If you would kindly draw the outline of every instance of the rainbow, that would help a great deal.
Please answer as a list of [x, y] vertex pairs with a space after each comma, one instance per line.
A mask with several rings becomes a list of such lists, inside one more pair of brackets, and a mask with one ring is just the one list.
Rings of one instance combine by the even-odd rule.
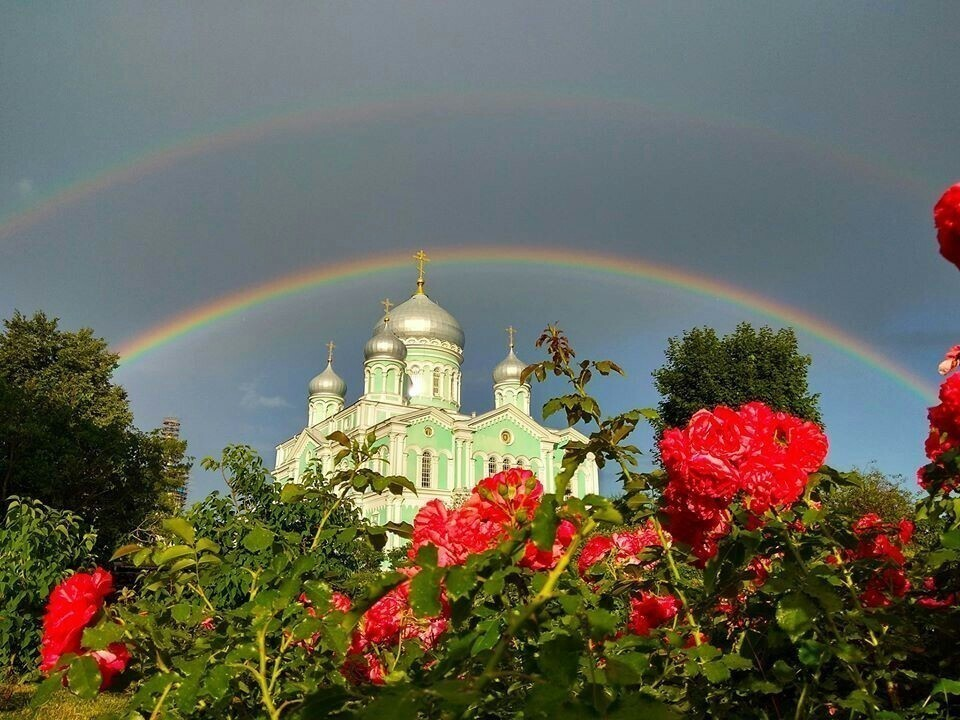
[[862, 176], [897, 185], [925, 197], [931, 197], [937, 192], [933, 183], [910, 172], [851, 152], [844, 148], [732, 118], [708, 118], [652, 106], [628, 97], [610, 97], [569, 91], [552, 93], [442, 94], [383, 100], [357, 99], [342, 104], [316, 108], [285, 109], [250, 119], [229, 127], [191, 135], [125, 159], [71, 183], [39, 199], [33, 206], [0, 219], [0, 240], [12, 237], [66, 209], [111, 188], [124, 186], [183, 161], [255, 142], [278, 133], [305, 132], [321, 128], [347, 127], [359, 123], [420, 117], [426, 115], [491, 115], [524, 111], [590, 110], [611, 118], [637, 119], [739, 132], [773, 143], [792, 147], [811, 156], [830, 158]]
[[[439, 249], [431, 252], [431, 266], [450, 264], [528, 265], [540, 267], [547, 266], [575, 270], [591, 270], [617, 276], [643, 280], [703, 297], [721, 300], [804, 332], [890, 378], [927, 402], [937, 395], [933, 386], [890, 360], [866, 343], [817, 317], [738, 287], [669, 266], [620, 256], [553, 248], [488, 246], [463, 248]], [[296, 272], [221, 297], [200, 307], [183, 312], [120, 344], [117, 351], [121, 357], [121, 364], [128, 364], [155, 350], [247, 309], [309, 291], [316, 288], [382, 272], [399, 270], [411, 265], [410, 254], [405, 252], [378, 256], [367, 259], [355, 259]]]

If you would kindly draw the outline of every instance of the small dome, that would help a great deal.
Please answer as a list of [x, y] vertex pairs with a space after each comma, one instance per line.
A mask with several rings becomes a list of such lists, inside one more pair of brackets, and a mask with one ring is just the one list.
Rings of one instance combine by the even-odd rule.
[[342, 398], [346, 396], [347, 387], [345, 381], [332, 369], [332, 361], [328, 361], [326, 369], [311, 380], [308, 387], [310, 395], [319, 394], [335, 395]]
[[507, 357], [496, 366], [493, 372], [493, 377], [494, 383], [499, 383], [511, 381], [519, 382], [521, 377], [522, 372], [527, 365], [519, 360], [511, 347]]
[[407, 352], [406, 346], [396, 335], [391, 328], [390, 323], [385, 319], [367, 342], [364, 348], [364, 360], [381, 359], [392, 359], [401, 361], [405, 360]]
[[[392, 310], [390, 314], [390, 327], [394, 334], [400, 338], [427, 338], [450, 342], [463, 349], [464, 345], [464, 334], [462, 328], [453, 316], [424, 294], [418, 293]], [[383, 324], [382, 318], [379, 324]]]

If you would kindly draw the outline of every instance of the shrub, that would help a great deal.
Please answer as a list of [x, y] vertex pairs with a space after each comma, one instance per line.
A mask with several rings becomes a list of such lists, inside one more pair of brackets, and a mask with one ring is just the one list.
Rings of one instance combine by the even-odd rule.
[[0, 525], [0, 678], [34, 671], [39, 654], [40, 620], [49, 591], [73, 569], [90, 564], [97, 536], [74, 513], [50, 508], [35, 500], [12, 497], [7, 499], [3, 521]]

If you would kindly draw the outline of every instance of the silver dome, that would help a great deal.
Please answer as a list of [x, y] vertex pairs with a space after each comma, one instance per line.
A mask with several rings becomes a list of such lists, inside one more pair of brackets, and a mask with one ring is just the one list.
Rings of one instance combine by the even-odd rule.
[[[453, 316], [434, 302], [425, 294], [418, 293], [392, 310], [390, 314], [390, 326], [394, 334], [400, 338], [427, 338], [450, 342], [464, 349], [464, 334], [462, 328]], [[384, 322], [382, 318], [378, 326]]]
[[364, 356], [366, 360], [381, 358], [403, 361], [406, 357], [407, 351], [405, 344], [394, 333], [389, 323], [385, 320], [367, 342], [364, 348]]
[[511, 346], [508, 356], [496, 366], [493, 372], [493, 377], [494, 383], [500, 383], [510, 381], [515, 381], [519, 383], [523, 369], [527, 366], [520, 359], [519, 361]]
[[333, 370], [331, 361], [329, 361], [326, 369], [311, 380], [308, 387], [310, 395], [319, 394], [335, 395], [342, 398], [346, 396], [347, 387], [345, 381]]

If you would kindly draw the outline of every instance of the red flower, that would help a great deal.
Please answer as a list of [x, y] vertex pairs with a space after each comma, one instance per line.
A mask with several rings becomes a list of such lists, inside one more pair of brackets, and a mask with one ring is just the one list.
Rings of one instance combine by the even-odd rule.
[[491, 521], [484, 519], [475, 507], [463, 507], [452, 510], [446, 507], [441, 500], [435, 499], [423, 506], [414, 519], [414, 527], [412, 543], [407, 557], [414, 559], [419, 549], [425, 545], [434, 545], [438, 551], [438, 564], [442, 566], [462, 565], [470, 555], [483, 552], [493, 547], [500, 541], [502, 534], [502, 527]]
[[368, 683], [381, 686], [385, 681], [385, 668], [378, 655], [371, 652], [349, 654], [341, 668], [341, 674], [350, 682], [355, 685]]
[[642, 590], [639, 596], [630, 597], [630, 613], [628, 621], [628, 628], [630, 632], [643, 636], [649, 635], [651, 630], [660, 626], [675, 617], [679, 609], [679, 603], [673, 595], [659, 596]]
[[853, 533], [860, 541], [849, 555], [852, 559], [873, 559], [897, 566], [902, 566], [906, 561], [902, 550], [912, 539], [914, 524], [909, 519], [903, 519], [897, 523], [886, 523], [875, 513], [868, 513], [853, 523]]
[[462, 508], [475, 510], [483, 520], [492, 522], [502, 527], [515, 527], [531, 521], [538, 507], [543, 491], [543, 487], [529, 470], [513, 468], [481, 480], [475, 487]]
[[937, 229], [937, 236], [941, 255], [960, 269], [960, 182], [948, 188], [934, 207], [934, 222]]
[[911, 585], [904, 572], [901, 568], [887, 568], [879, 575], [873, 576], [867, 584], [867, 589], [860, 597], [862, 604], [867, 607], [888, 607], [891, 603], [890, 597], [903, 598], [910, 589]]
[[578, 571], [581, 576], [585, 575], [590, 568], [605, 559], [615, 550], [610, 559], [618, 567], [640, 564], [642, 554], [650, 547], [660, 546], [661, 543], [651, 520], [648, 520], [644, 526], [623, 532], [616, 532], [609, 536], [599, 535], [593, 536], [585, 545], [578, 560]]
[[554, 543], [550, 550], [540, 550], [533, 541], [528, 541], [525, 547], [524, 555], [519, 562], [520, 566], [529, 568], [536, 571], [553, 569], [569, 546], [577, 530], [576, 526], [568, 520], [561, 520], [556, 531]]
[[663, 508], [671, 532], [678, 541], [689, 544], [701, 563], [714, 556], [718, 541], [729, 532], [730, 504], [739, 497], [745, 507], [753, 513], [755, 526], [762, 525], [760, 515], [772, 508], [792, 505], [802, 496], [810, 473], [822, 466], [828, 447], [827, 439], [818, 425], [782, 412], [776, 412], [762, 403], [752, 401], [735, 412], [726, 406], [697, 412], [685, 428], [666, 430], [660, 445], [661, 456], [668, 475]]
[[115, 676], [123, 672], [131, 658], [125, 643], [120, 642], [109, 644], [105, 650], [93, 651], [89, 653], [97, 662], [101, 675], [101, 681], [100, 690], [102, 691], [108, 688]]
[[[105, 603], [105, 599], [113, 590], [113, 579], [110, 573], [97, 567], [92, 573], [78, 572], [66, 579], [51, 591], [43, 621], [44, 631], [41, 643], [41, 672], [48, 674], [58, 669], [61, 656], [70, 653], [80, 655], [88, 652], [82, 645], [83, 630], [94, 624]], [[107, 649], [90, 653], [96, 660], [101, 669], [102, 681], [101, 689], [106, 688], [116, 674], [123, 671], [130, 658], [124, 643], [113, 643]]]
[[960, 345], [955, 345], [946, 352], [943, 360], [938, 367], [938, 372], [942, 375], [947, 375], [960, 365]]

